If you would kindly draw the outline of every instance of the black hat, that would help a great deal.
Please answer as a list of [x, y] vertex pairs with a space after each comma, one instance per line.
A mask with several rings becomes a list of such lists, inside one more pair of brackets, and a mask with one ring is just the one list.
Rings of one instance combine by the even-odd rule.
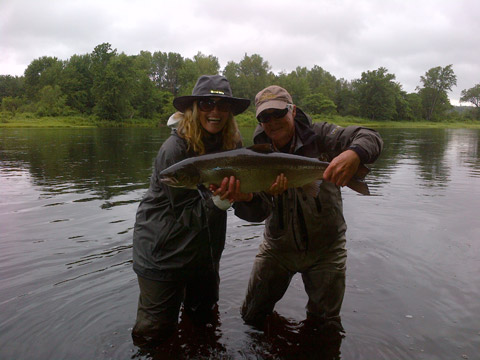
[[228, 81], [224, 76], [218, 75], [202, 75], [197, 81], [191, 96], [181, 96], [174, 99], [173, 104], [176, 109], [183, 112], [192, 105], [193, 101], [204, 98], [213, 97], [217, 97], [229, 99], [232, 104], [232, 113], [235, 115], [239, 114], [246, 110], [250, 104], [250, 100], [242, 98], [237, 98], [233, 97], [230, 85]]

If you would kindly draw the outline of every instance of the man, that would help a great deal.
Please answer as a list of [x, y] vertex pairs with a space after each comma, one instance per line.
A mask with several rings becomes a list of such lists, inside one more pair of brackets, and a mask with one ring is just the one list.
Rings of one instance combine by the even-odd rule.
[[246, 323], [262, 327], [267, 316], [272, 313], [275, 305], [284, 295], [294, 274], [300, 272], [309, 298], [306, 308], [308, 320], [339, 333], [343, 331], [339, 315], [345, 291], [346, 249], [346, 225], [344, 220], [340, 187], [346, 185], [360, 165], [375, 162], [384, 144], [376, 131], [356, 126], [342, 127], [326, 123], [313, 124], [304, 112], [295, 106], [289, 93], [279, 86], [269, 86], [257, 94], [255, 100], [256, 114], [259, 124], [254, 134], [254, 144], [270, 143], [276, 151], [311, 157], [321, 157], [331, 163], [324, 173], [324, 180], [321, 184], [319, 193], [315, 198], [307, 194], [300, 188], [287, 189], [287, 180], [283, 175], [279, 176], [269, 192], [249, 195], [239, 193], [239, 182], [232, 178], [229, 184], [222, 183], [222, 190], [229, 186], [229, 194], [218, 191], [231, 199], [245, 201], [235, 203], [235, 214], [245, 220], [255, 222], [265, 221], [264, 238], [254, 262], [245, 299], [240, 313]]

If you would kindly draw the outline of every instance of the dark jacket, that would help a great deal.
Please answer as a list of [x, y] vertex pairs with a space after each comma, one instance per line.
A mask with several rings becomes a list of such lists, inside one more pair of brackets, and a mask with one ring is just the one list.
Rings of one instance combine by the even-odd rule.
[[[253, 222], [260, 222], [266, 219], [265, 223], [264, 240], [262, 247], [267, 251], [274, 253], [276, 257], [296, 271], [301, 271], [296, 265], [299, 252], [303, 253], [302, 264], [318, 261], [325, 254], [332, 250], [335, 240], [341, 238], [345, 235], [346, 225], [343, 215], [343, 206], [340, 188], [329, 182], [323, 181], [320, 187], [320, 191], [317, 197], [308, 196], [301, 188], [294, 188], [290, 189], [280, 196], [271, 197], [264, 193], [256, 194], [250, 203], [236, 203], [235, 214], [245, 220]], [[383, 144], [382, 140], [376, 131], [357, 126], [349, 126], [345, 128], [330, 123], [317, 123], [312, 125], [311, 121], [301, 109], [297, 108], [297, 115], [295, 119], [296, 144], [293, 152], [298, 155], [310, 157], [319, 157], [323, 160], [329, 161], [345, 150], [350, 149], [356, 151], [360, 158], [362, 163], [366, 164], [374, 162], [380, 154]], [[260, 125], [254, 133], [254, 144], [272, 143]], [[305, 257], [311, 257], [310, 261], [305, 262]]]
[[[154, 168], [150, 181], [150, 185], [139, 206], [137, 211], [133, 237], [133, 269], [140, 276], [153, 280], [176, 280], [199, 268], [217, 266], [224, 247], [226, 227], [226, 212], [217, 208], [210, 199], [206, 201], [201, 198], [198, 191], [169, 187], [159, 181], [159, 175], [162, 170], [175, 163], [189, 157], [196, 156], [192, 151], [187, 151], [187, 142], [174, 131], [161, 147], [155, 160]], [[204, 142], [208, 152], [221, 151], [221, 138], [214, 137]]]

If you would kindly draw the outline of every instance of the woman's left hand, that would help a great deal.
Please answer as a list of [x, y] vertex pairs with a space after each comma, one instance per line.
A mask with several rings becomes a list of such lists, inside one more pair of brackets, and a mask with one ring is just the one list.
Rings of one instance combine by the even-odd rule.
[[233, 175], [229, 177], [225, 177], [222, 181], [220, 187], [216, 187], [215, 185], [211, 184], [210, 186], [210, 190], [213, 191], [213, 195], [219, 195], [222, 200], [227, 198], [231, 202], [247, 201], [251, 201], [253, 198], [253, 193], [242, 193], [241, 191], [240, 180], [236, 179]]

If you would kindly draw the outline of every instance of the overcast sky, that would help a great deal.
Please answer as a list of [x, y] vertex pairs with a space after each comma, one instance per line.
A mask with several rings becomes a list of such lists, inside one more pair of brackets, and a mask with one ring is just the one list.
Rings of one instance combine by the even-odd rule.
[[150, 51], [175, 52], [189, 59], [199, 52], [218, 57], [222, 70], [228, 61], [240, 62], [244, 55], [260, 54], [270, 65], [271, 70], [277, 74], [281, 71], [290, 72], [298, 66], [311, 68], [316, 64], [336, 77], [350, 80], [361, 78], [361, 72], [386, 67], [407, 92], [413, 92], [420, 83], [420, 76], [433, 67], [452, 64], [457, 78], [457, 85], [449, 95], [453, 104], [458, 104], [461, 91], [480, 83], [480, 48], [478, 44], [480, 0], [229, 0], [10, 0], [0, 0], [0, 75], [21, 75], [32, 61], [42, 56], [54, 56], [65, 61], [74, 54], [91, 53], [96, 45], [107, 42], [119, 51], [134, 56], [142, 50]]

